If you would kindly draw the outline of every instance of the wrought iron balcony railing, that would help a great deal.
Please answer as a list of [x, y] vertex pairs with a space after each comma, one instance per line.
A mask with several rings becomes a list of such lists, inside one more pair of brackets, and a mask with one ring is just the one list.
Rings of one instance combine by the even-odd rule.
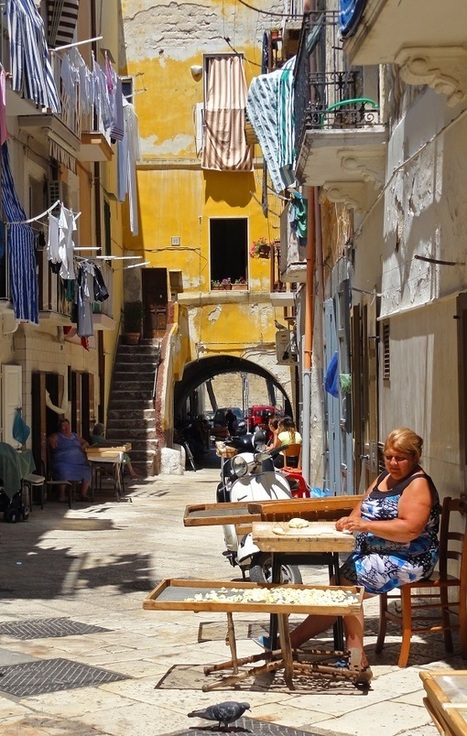
[[[339, 35], [338, 16], [337, 12], [315, 13], [305, 14], [302, 28], [294, 75], [295, 111], [295, 130], [298, 151], [306, 129], [358, 128], [380, 124], [379, 101], [369, 94], [362, 68], [348, 66], [342, 47], [342, 40]], [[374, 83], [370, 91], [375, 93]]]

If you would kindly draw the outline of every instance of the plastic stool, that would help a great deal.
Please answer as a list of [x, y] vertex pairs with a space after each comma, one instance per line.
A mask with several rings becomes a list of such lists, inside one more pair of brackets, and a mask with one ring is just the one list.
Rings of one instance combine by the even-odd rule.
[[32, 474], [28, 474], [22, 478], [22, 484], [28, 488], [29, 498], [29, 504], [31, 511], [33, 504], [33, 495], [34, 489], [40, 489], [39, 497], [41, 509], [43, 510], [45, 497], [44, 491], [45, 477], [38, 475]]

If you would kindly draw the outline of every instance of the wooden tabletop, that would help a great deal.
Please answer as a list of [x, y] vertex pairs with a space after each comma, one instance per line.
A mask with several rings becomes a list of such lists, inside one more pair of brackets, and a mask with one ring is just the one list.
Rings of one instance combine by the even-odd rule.
[[252, 526], [253, 541], [262, 552], [292, 552], [297, 554], [310, 552], [350, 552], [354, 550], [355, 541], [352, 534], [336, 531], [334, 522], [318, 521], [320, 522], [309, 522], [308, 526], [300, 529], [290, 528], [287, 522], [254, 522]]

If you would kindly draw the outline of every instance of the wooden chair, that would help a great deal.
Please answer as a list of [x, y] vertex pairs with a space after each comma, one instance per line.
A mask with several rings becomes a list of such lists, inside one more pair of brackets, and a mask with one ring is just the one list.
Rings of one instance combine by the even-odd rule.
[[[68, 506], [71, 510], [76, 483], [76, 482], [56, 480], [53, 479], [51, 474], [45, 466], [45, 464], [42, 460], [42, 474], [45, 478], [45, 492], [43, 496], [42, 503], [47, 497], [47, 491], [53, 488], [57, 488], [60, 486], [65, 486], [66, 488], [68, 500]], [[48, 465], [50, 468], [50, 463], [49, 452], [48, 455]]]
[[[380, 622], [375, 651], [379, 654], [383, 649], [388, 619], [402, 625], [402, 640], [398, 663], [399, 667], [406, 667], [408, 662], [412, 635], [416, 633], [430, 633], [443, 632], [446, 651], [453, 652], [452, 629], [459, 629], [461, 653], [463, 658], [467, 658], [467, 613], [466, 608], [467, 586], [467, 546], [466, 519], [467, 505], [465, 500], [448, 498], [444, 499], [441, 516], [439, 562], [437, 568], [430, 579], [406, 584], [397, 592], [380, 594]], [[389, 611], [388, 606], [390, 600], [398, 598], [400, 593], [401, 613]], [[454, 567], [448, 574], [448, 564]], [[437, 616], [430, 616], [430, 612], [437, 612]], [[457, 622], [452, 621], [453, 616], [457, 616]]]

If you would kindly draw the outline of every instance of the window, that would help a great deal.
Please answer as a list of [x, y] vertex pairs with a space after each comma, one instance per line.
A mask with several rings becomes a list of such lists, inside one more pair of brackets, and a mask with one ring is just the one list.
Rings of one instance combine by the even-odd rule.
[[247, 242], [248, 222], [247, 218], [212, 218], [210, 222], [210, 249], [211, 281], [220, 281], [230, 278], [232, 283], [243, 278], [247, 280]]
[[133, 103], [134, 87], [134, 81], [133, 77], [122, 77], [122, 95], [129, 103]]

